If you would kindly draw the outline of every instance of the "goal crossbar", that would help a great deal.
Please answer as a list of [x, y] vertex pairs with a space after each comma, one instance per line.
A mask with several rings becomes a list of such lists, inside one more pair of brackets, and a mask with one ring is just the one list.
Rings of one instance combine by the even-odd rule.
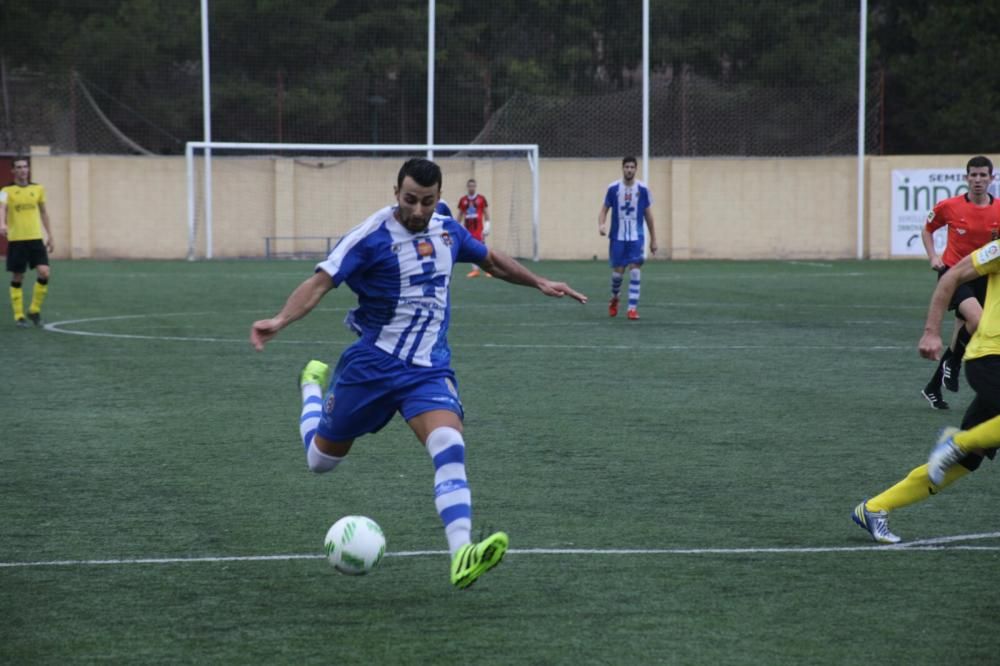
[[537, 262], [540, 258], [539, 235], [539, 144], [324, 144], [302, 143], [262, 143], [207, 141], [191, 141], [186, 143], [185, 150], [187, 189], [188, 236], [188, 260], [195, 259], [197, 228], [197, 211], [195, 173], [195, 150], [203, 150], [204, 167], [204, 213], [205, 259], [213, 259], [212, 222], [212, 179], [211, 150], [242, 150], [292, 152], [385, 153], [426, 153], [429, 158], [436, 152], [459, 153], [465, 152], [480, 153], [522, 153], [526, 155], [532, 178], [531, 228], [532, 232], [532, 259]]

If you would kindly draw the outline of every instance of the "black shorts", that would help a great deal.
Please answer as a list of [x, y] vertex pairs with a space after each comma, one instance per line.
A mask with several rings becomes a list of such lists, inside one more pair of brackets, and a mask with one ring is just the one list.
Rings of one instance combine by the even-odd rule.
[[40, 265], [50, 265], [45, 243], [40, 239], [19, 241], [9, 241], [8, 246], [6, 264], [6, 271], [13, 273], [23, 273], [29, 268], [34, 269]]
[[[959, 305], [968, 298], [975, 298], [982, 306], [985, 300], [988, 278], [987, 276], [981, 276], [970, 281], [960, 284], [953, 295], [949, 305], [948, 309], [955, 312], [957, 318], [964, 320], [958, 309]], [[948, 266], [937, 271], [939, 280], [947, 272]]]
[[[965, 364], [967, 381], [976, 394], [966, 411], [961, 424], [962, 430], [967, 430], [1000, 414], [1000, 356], [992, 355], [969, 360]], [[973, 453], [960, 462], [969, 469], [976, 469], [983, 457]], [[997, 449], [988, 449], [986, 455], [993, 460]]]

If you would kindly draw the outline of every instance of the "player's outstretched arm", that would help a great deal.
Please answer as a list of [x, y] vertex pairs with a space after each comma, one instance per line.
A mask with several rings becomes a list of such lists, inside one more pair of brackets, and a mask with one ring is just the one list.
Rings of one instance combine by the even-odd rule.
[[271, 319], [259, 320], [252, 324], [250, 335], [250, 343], [260, 352], [266, 343], [275, 337], [279, 331], [291, 323], [307, 315], [319, 302], [328, 291], [334, 287], [333, 282], [328, 274], [322, 271], [318, 271], [311, 277], [300, 284], [290, 295], [281, 311]]
[[918, 345], [918, 351], [922, 357], [934, 360], [939, 359], [943, 350], [943, 345], [940, 333], [943, 315], [958, 285], [976, 278], [978, 274], [969, 255], [964, 258], [946, 272], [938, 282], [932, 295], [923, 334]]
[[480, 266], [495, 277], [511, 283], [537, 288], [548, 296], [557, 297], [569, 296], [582, 303], [588, 302], [586, 296], [574, 290], [567, 283], [551, 281], [535, 274], [507, 255], [491, 248]]

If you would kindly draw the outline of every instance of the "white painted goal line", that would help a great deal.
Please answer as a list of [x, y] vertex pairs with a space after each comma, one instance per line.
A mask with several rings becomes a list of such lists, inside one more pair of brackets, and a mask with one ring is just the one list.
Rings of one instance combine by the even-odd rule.
[[[990, 539], [1000, 539], [1000, 532], [986, 532], [924, 539], [892, 545], [805, 547], [674, 548], [599, 549], [595, 548], [540, 548], [510, 549], [507, 554], [522, 556], [553, 555], [580, 556], [602, 556], [633, 555], [647, 556], [694, 555], [777, 555], [886, 552], [968, 551], [983, 552], [1000, 552], [1000, 546], [981, 546], [967, 545], [962, 542]], [[325, 559], [323, 554], [278, 554], [272, 555], [141, 558], [90, 559], [82, 560], [52, 560], [0, 562], [0, 569], [8, 568], [141, 565], [312, 560]], [[387, 552], [384, 556], [394, 558], [431, 557], [442, 557], [448, 554], [446, 550], [416, 550], [410, 551]]]

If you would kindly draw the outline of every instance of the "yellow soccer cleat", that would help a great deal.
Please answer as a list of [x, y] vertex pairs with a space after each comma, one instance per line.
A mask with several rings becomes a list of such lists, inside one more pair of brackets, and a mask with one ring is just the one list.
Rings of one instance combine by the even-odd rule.
[[311, 360], [305, 366], [300, 376], [300, 388], [308, 384], [315, 384], [325, 391], [329, 386], [331, 370], [329, 365], [317, 360]]
[[467, 588], [477, 581], [480, 576], [500, 563], [508, 548], [509, 542], [508, 534], [501, 532], [496, 532], [480, 542], [467, 544], [461, 548], [453, 557], [451, 565], [451, 583], [461, 589]]

